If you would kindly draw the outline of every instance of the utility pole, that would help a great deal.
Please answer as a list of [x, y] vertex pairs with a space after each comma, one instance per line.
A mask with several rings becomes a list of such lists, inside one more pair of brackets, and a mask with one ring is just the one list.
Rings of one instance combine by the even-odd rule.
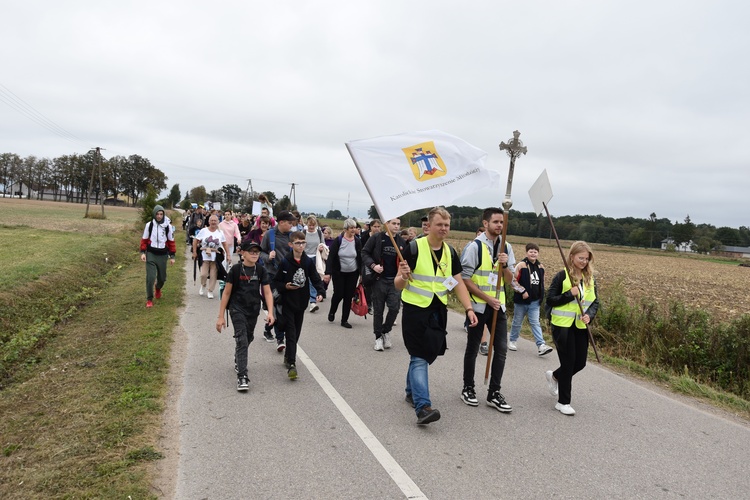
[[[101, 148], [97, 147], [92, 150], [94, 153], [94, 163], [91, 167], [91, 178], [89, 181], [89, 191], [86, 197], [86, 214], [82, 217], [87, 220], [89, 216], [89, 207], [91, 204], [91, 193], [94, 189], [94, 175], [98, 166], [99, 170], [99, 196], [103, 196], [99, 201], [102, 206], [102, 214], [101, 218], [104, 219], [104, 202], [102, 188], [102, 157]], [[95, 201], [93, 205], [97, 205]]]
[[101, 197], [101, 213], [102, 219], [106, 218], [104, 211], [104, 197], [102, 177], [102, 159], [100, 149], [99, 147], [96, 147], [99, 170], [99, 193]]
[[293, 208], [297, 210], [296, 203], [296, 185], [295, 183], [291, 183], [291, 188], [289, 198]]
[[[102, 190], [102, 178], [101, 155], [101, 147], [97, 147], [93, 149], [94, 153], [94, 162], [93, 162], [90, 180], [87, 192], [87, 199], [86, 210], [84, 218], [88, 218], [92, 191], [94, 179], [97, 167], [99, 170], [99, 195], [103, 195]], [[102, 210], [102, 214], [101, 218], [105, 218], [104, 213], [104, 201], [102, 196], [101, 202]]]

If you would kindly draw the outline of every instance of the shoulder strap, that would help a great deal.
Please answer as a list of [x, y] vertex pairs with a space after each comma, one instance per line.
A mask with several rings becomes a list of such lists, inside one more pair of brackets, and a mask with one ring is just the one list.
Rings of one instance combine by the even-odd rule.
[[411, 240], [409, 244], [410, 248], [410, 252], [412, 256], [416, 255], [417, 253], [417, 243], [416, 239], [412, 240]]
[[483, 257], [483, 246], [482, 242], [478, 239], [475, 239], [475, 243], [476, 241], [478, 255], [477, 260], [477, 265], [475, 268], [475, 272], [480, 266], [481, 268]]

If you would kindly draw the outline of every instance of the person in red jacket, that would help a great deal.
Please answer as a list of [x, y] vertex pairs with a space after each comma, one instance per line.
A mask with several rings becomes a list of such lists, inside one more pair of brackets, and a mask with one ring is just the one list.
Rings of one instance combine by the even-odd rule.
[[146, 293], [147, 297], [146, 308], [153, 308], [153, 298], [159, 299], [162, 295], [161, 291], [167, 278], [167, 260], [173, 265], [175, 261], [176, 248], [174, 238], [174, 229], [162, 206], [156, 205], [153, 210], [153, 220], [146, 224], [142, 237], [140, 246], [141, 260], [146, 263]]

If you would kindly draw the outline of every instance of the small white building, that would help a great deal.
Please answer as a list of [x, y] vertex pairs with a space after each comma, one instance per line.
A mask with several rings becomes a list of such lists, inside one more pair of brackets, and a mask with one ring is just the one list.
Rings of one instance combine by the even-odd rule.
[[677, 245], [672, 238], [667, 238], [661, 241], [661, 250], [667, 250], [672, 246], [676, 252], [693, 252], [692, 247], [693, 243], [692, 240], [686, 243], [682, 243]]

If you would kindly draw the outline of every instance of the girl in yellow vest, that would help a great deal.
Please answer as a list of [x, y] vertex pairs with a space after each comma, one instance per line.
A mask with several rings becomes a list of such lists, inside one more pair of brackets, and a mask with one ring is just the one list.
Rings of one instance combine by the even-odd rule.
[[[588, 244], [582, 241], [576, 241], [570, 248], [567, 259], [567, 266], [569, 273], [564, 269], [555, 275], [546, 296], [547, 305], [551, 308], [552, 333], [561, 366], [555, 371], [547, 371], [545, 375], [550, 392], [559, 398], [555, 409], [566, 415], [575, 415], [575, 410], [570, 406], [572, 381], [572, 376], [586, 366], [588, 347], [587, 325], [593, 320], [599, 306], [593, 274], [593, 254]], [[582, 315], [576, 298], [580, 299], [583, 310]]]

